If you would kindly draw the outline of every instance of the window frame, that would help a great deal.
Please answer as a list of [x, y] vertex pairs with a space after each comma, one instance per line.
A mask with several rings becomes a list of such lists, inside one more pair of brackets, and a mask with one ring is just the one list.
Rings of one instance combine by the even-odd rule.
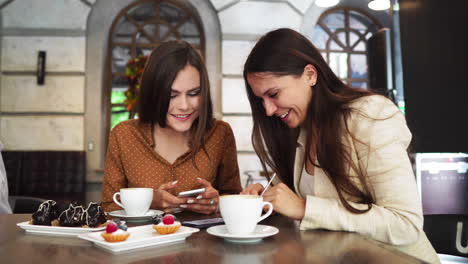
[[[369, 13], [359, 8], [347, 7], [335, 7], [327, 10], [320, 15], [315, 25], [313, 26], [314, 30], [318, 25], [329, 37], [326, 42], [325, 49], [317, 48], [321, 53], [326, 55], [325, 59], [328, 64], [330, 64], [330, 53], [347, 53], [347, 78], [340, 78], [342, 81], [351, 86], [353, 82], [366, 83], [367, 90], [369, 87], [369, 78], [352, 78], [351, 55], [356, 54], [366, 55], [368, 50], [362, 51], [354, 50], [362, 40], [367, 48], [367, 40], [366, 36], [370, 33], [375, 33], [383, 27], [381, 23]], [[376, 29], [375, 32], [371, 30], [372, 26], [367, 26], [366, 32], [362, 33], [358, 30], [350, 27], [350, 22], [351, 12], [355, 12], [365, 17], [372, 22]], [[333, 31], [324, 22], [326, 17], [334, 13], [340, 13], [343, 12], [344, 18], [344, 27]], [[329, 48], [333, 40], [338, 45], [344, 50], [336, 50]], [[346, 43], [342, 43], [336, 35], [343, 32], [345, 32], [345, 37]], [[352, 32], [358, 36], [357, 40], [353, 43], [350, 43], [350, 33]]]

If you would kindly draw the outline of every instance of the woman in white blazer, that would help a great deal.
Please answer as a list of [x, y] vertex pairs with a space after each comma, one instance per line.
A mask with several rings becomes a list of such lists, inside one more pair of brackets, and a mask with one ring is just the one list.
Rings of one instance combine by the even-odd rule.
[[[403, 115], [390, 100], [363, 89], [355, 89], [346, 85], [336, 76], [310, 41], [295, 31], [288, 29], [279, 29], [268, 33], [259, 40], [248, 57], [244, 67], [244, 77], [254, 122], [252, 139], [254, 148], [265, 169], [269, 167], [278, 175], [275, 185], [266, 191], [264, 199], [271, 202], [278, 213], [300, 221], [301, 230], [316, 229], [357, 232], [382, 242], [393, 245], [409, 254], [433, 263], [439, 263], [438, 257], [423, 231], [423, 216], [414, 176], [407, 153], [407, 148], [411, 140], [411, 135]], [[248, 185], [242, 192], [257, 194], [264, 190], [262, 184]]]

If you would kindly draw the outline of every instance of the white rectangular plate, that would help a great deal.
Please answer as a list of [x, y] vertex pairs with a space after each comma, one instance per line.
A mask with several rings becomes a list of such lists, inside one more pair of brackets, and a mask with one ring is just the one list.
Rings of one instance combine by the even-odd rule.
[[152, 227], [152, 225], [143, 225], [145, 226], [132, 227], [127, 230], [130, 234], [126, 241], [110, 243], [104, 240], [101, 235], [101, 232], [95, 233], [97, 232], [81, 234], [77, 237], [93, 242], [96, 246], [112, 252], [118, 252], [148, 247], [170, 243], [173, 243], [184, 240], [189, 236], [199, 231], [200, 229], [182, 226], [173, 234], [162, 235], [156, 232]]
[[18, 226], [23, 229], [27, 232], [41, 234], [57, 236], [77, 236], [80, 234], [97, 231], [103, 231], [106, 227], [89, 228], [73, 227], [50, 226], [34, 225], [30, 224], [28, 220], [25, 222], [17, 223], [17, 227]]

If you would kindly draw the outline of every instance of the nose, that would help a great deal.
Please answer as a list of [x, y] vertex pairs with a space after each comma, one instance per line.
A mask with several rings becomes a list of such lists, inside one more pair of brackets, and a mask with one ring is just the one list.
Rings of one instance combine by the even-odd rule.
[[180, 96], [178, 101], [177, 104], [177, 108], [180, 110], [187, 110], [189, 108], [189, 104], [187, 96]]
[[277, 110], [278, 109], [274, 103], [269, 101], [268, 99], [265, 99], [263, 103], [265, 110], [267, 116], [272, 116]]

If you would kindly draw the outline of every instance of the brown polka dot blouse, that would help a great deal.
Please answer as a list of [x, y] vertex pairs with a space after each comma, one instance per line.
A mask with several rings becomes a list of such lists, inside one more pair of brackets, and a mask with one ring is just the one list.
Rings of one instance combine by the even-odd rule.
[[212, 129], [208, 132], [205, 143], [209, 158], [201, 147], [195, 157], [198, 170], [194, 165], [189, 151], [181, 156], [172, 164], [167, 161], [154, 151], [154, 141], [152, 135], [152, 125], [144, 124], [135, 119], [121, 122], [110, 132], [106, 161], [102, 195], [102, 206], [105, 211], [120, 210], [122, 209], [112, 201], [113, 194], [122, 188], [131, 187], [149, 187], [157, 189], [161, 184], [178, 180], [177, 187], [173, 190], [173, 194], [183, 191], [200, 188], [195, 178], [199, 177], [208, 180], [220, 194], [227, 193], [238, 193], [242, 190], [240, 180], [235, 141], [231, 127], [224, 121], [216, 120]]

